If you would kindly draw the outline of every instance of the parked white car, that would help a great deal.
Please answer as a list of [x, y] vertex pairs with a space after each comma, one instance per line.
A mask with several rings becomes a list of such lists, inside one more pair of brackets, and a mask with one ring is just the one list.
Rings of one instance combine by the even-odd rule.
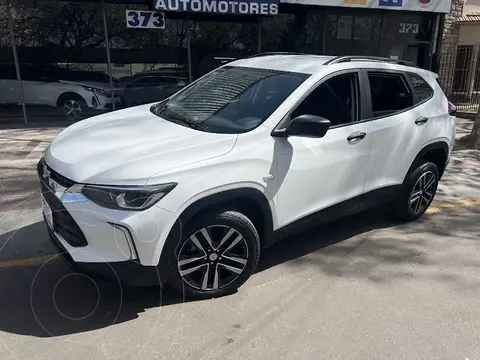
[[[22, 78], [23, 92], [26, 105], [33, 106], [47, 106], [60, 108], [67, 117], [76, 118], [80, 117], [90, 110], [105, 111], [112, 109], [112, 100], [110, 88], [108, 82], [94, 81], [83, 79], [81, 73], [87, 76], [88, 72], [70, 71], [56, 67], [27, 64], [21, 64], [20, 69]], [[21, 104], [19, 84], [17, 79], [14, 64], [0, 64], [0, 104]], [[116, 108], [120, 108], [120, 97], [115, 96]], [[74, 81], [70, 80], [74, 74], [78, 78]]]
[[162, 102], [125, 109], [84, 120], [66, 128], [48, 148], [37, 166], [42, 185], [44, 214], [53, 240], [69, 262], [82, 271], [108, 274], [129, 284], [149, 284], [159, 281], [191, 297], [206, 298], [221, 296], [235, 291], [254, 273], [263, 248], [311, 223], [317, 224], [375, 206], [390, 204], [395, 214], [405, 221], [417, 220], [430, 205], [450, 157], [455, 137], [454, 107], [447, 100], [436, 80], [435, 74], [400, 61], [375, 58], [264, 54], [230, 63], [211, 72]]

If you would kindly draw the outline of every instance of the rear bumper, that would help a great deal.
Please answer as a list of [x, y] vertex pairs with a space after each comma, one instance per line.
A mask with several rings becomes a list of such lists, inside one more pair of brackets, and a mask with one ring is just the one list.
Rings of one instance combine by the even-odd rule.
[[60, 255], [63, 259], [74, 271], [95, 277], [111, 281], [115, 281], [128, 286], [161, 286], [160, 275], [156, 266], [145, 266], [134, 260], [115, 262], [89, 263], [83, 262], [75, 262], [70, 254], [62, 244], [58, 236], [47, 226], [51, 240]]

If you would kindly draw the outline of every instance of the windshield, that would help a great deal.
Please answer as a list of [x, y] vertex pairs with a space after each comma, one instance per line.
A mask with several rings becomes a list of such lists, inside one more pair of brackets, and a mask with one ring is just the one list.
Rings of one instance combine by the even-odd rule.
[[296, 73], [264, 69], [237, 67], [228, 66], [220, 68], [198, 80], [196, 83], [172, 96], [167, 102], [160, 103], [152, 107], [153, 113], [166, 119], [205, 131], [220, 133], [240, 133], [250, 131], [266, 120], [300, 84], [308, 78], [309, 74]]

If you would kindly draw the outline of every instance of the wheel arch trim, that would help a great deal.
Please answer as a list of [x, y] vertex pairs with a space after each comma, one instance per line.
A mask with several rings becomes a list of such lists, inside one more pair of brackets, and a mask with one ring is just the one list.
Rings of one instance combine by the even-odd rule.
[[257, 186], [247, 186], [218, 190], [214, 192], [203, 192], [183, 205], [177, 213], [177, 218], [170, 228], [169, 232], [164, 243], [157, 245], [162, 247], [158, 260], [158, 265], [162, 267], [160, 271], [161, 282], [166, 284], [168, 275], [167, 271], [169, 263], [173, 261], [172, 256], [177, 245], [178, 240], [181, 236], [182, 228], [181, 224], [190, 220], [203, 209], [209, 208], [213, 205], [224, 202], [247, 198], [256, 202], [260, 208], [265, 221], [264, 230], [260, 235], [262, 246], [267, 246], [274, 242], [274, 230], [275, 212], [273, 202], [269, 202], [266, 195]]
[[62, 105], [64, 104], [60, 104], [60, 100], [64, 98], [68, 98], [70, 96], [74, 97], [83, 101], [87, 103], [86, 99], [81, 95], [73, 91], [65, 91], [59, 95], [56, 102], [57, 106], [57, 107]]
[[426, 154], [432, 151], [440, 149], [444, 151], [445, 153], [446, 159], [445, 168], [449, 158], [449, 146], [446, 140], [439, 140], [432, 143], [426, 144], [417, 154], [415, 158], [411, 164], [404, 178], [404, 180], [407, 178], [408, 174], [412, 171], [415, 166], [422, 158]]
[[214, 192], [203, 192], [184, 205], [178, 213], [178, 218], [180, 222], [185, 223], [191, 220], [193, 216], [203, 209], [211, 207], [217, 204], [244, 199], [253, 200], [260, 208], [265, 221], [265, 233], [260, 235], [262, 240], [266, 240], [273, 232], [274, 226], [276, 222], [274, 204], [268, 200], [268, 198], [262, 190], [258, 189], [258, 187], [250, 185], [241, 187], [222, 189], [218, 189]]

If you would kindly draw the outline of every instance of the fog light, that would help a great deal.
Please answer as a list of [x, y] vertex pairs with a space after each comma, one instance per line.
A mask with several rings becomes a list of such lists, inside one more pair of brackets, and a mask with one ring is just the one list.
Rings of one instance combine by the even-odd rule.
[[95, 106], [95, 108], [99, 106], [97, 105], [99, 105], [97, 100], [93, 95], [92, 100], [92, 104], [94, 108]]

